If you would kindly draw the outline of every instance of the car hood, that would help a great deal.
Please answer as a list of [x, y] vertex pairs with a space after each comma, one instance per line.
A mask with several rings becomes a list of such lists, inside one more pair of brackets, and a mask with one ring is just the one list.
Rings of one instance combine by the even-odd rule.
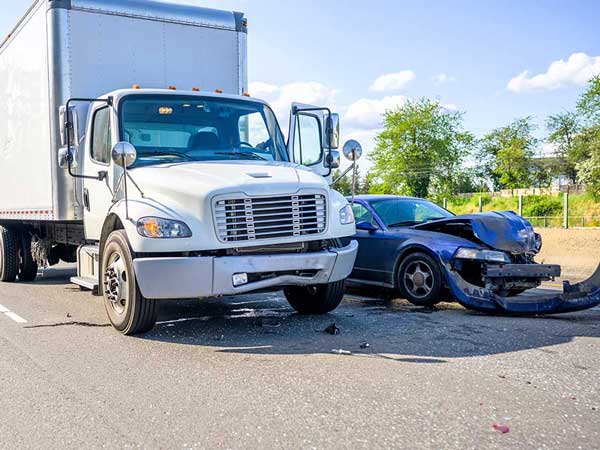
[[491, 248], [517, 254], [535, 254], [539, 250], [536, 235], [531, 224], [526, 220], [511, 211], [504, 212], [491, 212], [461, 215], [417, 225], [412, 228], [416, 229], [433, 231], [461, 237], [480, 242]]

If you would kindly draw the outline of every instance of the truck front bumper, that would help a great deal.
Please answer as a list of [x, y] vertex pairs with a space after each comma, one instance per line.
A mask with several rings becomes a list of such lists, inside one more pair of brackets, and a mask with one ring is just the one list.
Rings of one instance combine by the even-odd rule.
[[[223, 295], [233, 295], [280, 286], [325, 284], [345, 279], [351, 273], [358, 250], [358, 243], [352, 240], [349, 245], [342, 248], [310, 253], [303, 253], [218, 257], [187, 257], [141, 258], [133, 260], [138, 285], [143, 296], [150, 299], [176, 299], [199, 298]], [[233, 275], [247, 273], [251, 281], [238, 287], [233, 285]]]

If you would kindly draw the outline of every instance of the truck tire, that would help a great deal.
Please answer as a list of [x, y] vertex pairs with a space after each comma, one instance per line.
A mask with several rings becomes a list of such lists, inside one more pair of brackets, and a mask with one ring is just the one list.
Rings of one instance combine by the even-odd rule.
[[344, 295], [344, 279], [333, 283], [319, 285], [307, 286], [291, 286], [284, 289], [284, 293], [290, 305], [300, 314], [325, 314], [334, 310], [338, 307], [342, 300]]
[[400, 262], [397, 272], [396, 279], [397, 288], [401, 296], [413, 304], [419, 306], [432, 306], [442, 301], [441, 295], [443, 290], [442, 274], [439, 265], [432, 257], [425, 253], [421, 252], [416, 252], [408, 255], [405, 259]]
[[38, 264], [33, 258], [31, 251], [31, 237], [28, 232], [21, 235], [18, 262], [18, 277], [19, 281], [28, 282], [32, 282], [37, 278]]
[[158, 301], [146, 299], [142, 296], [137, 283], [133, 263], [133, 254], [128, 242], [126, 234], [122, 229], [110, 233], [104, 247], [101, 265], [101, 281], [104, 287], [103, 294], [105, 308], [110, 321], [114, 328], [125, 335], [133, 335], [143, 333], [152, 329], [156, 321], [158, 313]]
[[14, 282], [18, 274], [18, 262], [19, 240], [19, 236], [17, 232], [11, 229], [1, 226], [0, 227], [0, 282]]

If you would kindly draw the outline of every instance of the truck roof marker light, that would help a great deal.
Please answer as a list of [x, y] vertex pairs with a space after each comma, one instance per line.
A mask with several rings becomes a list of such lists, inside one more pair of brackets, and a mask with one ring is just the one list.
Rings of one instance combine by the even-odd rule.
[[251, 97], [251, 96], [248, 92], [244, 92], [243, 95], [243, 96], [247, 97]]
[[165, 107], [160, 107], [158, 111], [160, 115], [171, 115], [173, 112], [173, 108], [164, 106]]
[[167, 88], [170, 90], [175, 90], [177, 89], [176, 86], [172, 85], [171, 85]]
[[141, 88], [141, 86], [139, 84], [135, 84], [131, 87], [136, 90], [142, 89]]
[[216, 89], [215, 92], [219, 94], [222, 94], [223, 92], [223, 90], [221, 89]]
[[200, 88], [198, 87], [193, 87], [192, 90], [194, 92], [200, 92]]

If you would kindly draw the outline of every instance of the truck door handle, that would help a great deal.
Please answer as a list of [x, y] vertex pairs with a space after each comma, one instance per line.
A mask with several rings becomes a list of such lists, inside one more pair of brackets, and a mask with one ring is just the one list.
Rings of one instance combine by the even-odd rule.
[[83, 193], [83, 199], [84, 205], [87, 211], [90, 211], [90, 205], [89, 196], [89, 192], [87, 188], [84, 188]]

